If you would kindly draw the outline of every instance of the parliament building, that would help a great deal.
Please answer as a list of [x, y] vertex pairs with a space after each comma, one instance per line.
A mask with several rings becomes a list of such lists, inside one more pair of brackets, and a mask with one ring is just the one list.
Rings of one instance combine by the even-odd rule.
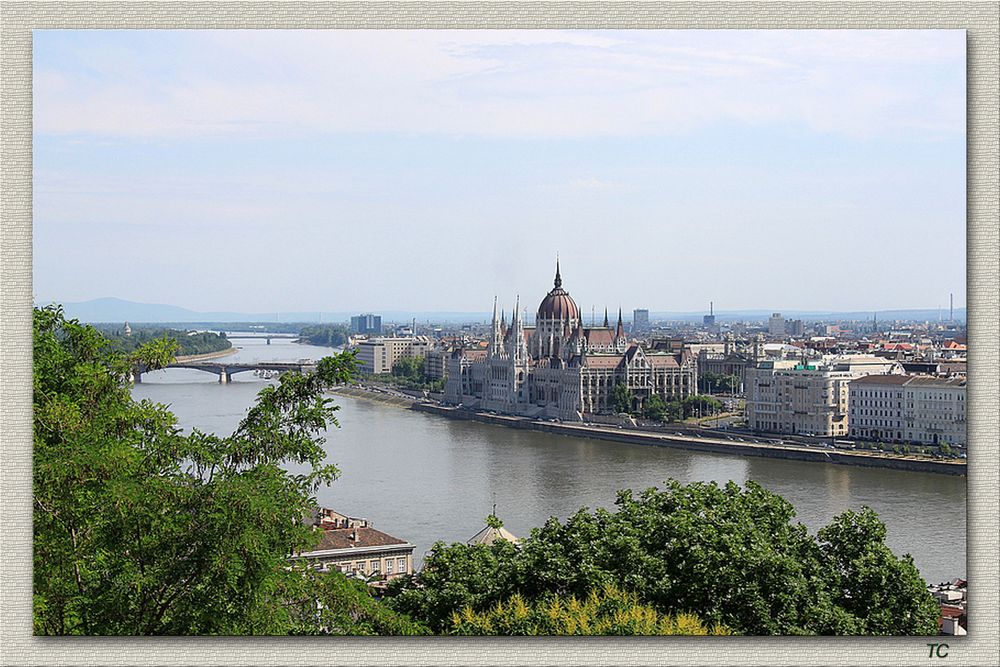
[[526, 326], [520, 313], [519, 298], [509, 327], [504, 316], [498, 316], [495, 299], [489, 344], [486, 349], [458, 349], [451, 355], [444, 402], [473, 409], [542, 418], [555, 418], [567, 421], [587, 421], [591, 415], [614, 413], [612, 393], [616, 385], [623, 384], [635, 395], [633, 409], [641, 410], [646, 400], [655, 394], [667, 401], [684, 398], [697, 392], [696, 358], [680, 345], [664, 348], [642, 346], [626, 336], [620, 310], [616, 327], [610, 327], [606, 311], [603, 326], [585, 328], [576, 302], [564, 288], [557, 260], [554, 286], [540, 303], [533, 326]]

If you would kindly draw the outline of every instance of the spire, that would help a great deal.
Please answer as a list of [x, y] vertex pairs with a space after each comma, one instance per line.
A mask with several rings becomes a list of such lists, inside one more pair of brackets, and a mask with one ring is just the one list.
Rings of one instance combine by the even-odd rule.
[[603, 323], [604, 328], [609, 328], [609, 324], [607, 307], [605, 308], [604, 319], [604, 325]]
[[554, 283], [554, 288], [561, 288], [562, 284], [562, 280], [561, 278], [559, 260], [557, 254], [556, 273]]
[[620, 307], [618, 317], [616, 332], [616, 338], [623, 338], [625, 334], [624, 329], [622, 317], [622, 311]]

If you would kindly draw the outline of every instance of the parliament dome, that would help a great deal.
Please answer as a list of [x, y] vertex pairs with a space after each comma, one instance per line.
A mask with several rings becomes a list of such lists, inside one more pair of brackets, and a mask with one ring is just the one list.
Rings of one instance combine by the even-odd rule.
[[545, 297], [540, 304], [537, 313], [537, 320], [575, 320], [579, 321], [580, 313], [578, 306], [568, 292], [562, 288], [562, 281], [557, 260], [556, 274], [553, 288]]

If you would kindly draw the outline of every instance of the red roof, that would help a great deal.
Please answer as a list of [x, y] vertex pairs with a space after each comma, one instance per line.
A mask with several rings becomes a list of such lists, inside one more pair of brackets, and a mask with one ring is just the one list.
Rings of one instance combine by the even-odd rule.
[[[407, 545], [406, 541], [369, 527], [363, 528], [347, 528], [324, 530], [320, 543], [313, 549], [316, 551], [364, 547]], [[357, 538], [352, 540], [352, 535]]]
[[615, 368], [621, 364], [623, 360], [623, 355], [588, 355], [584, 358], [586, 359], [585, 367], [606, 369], [611, 368]]

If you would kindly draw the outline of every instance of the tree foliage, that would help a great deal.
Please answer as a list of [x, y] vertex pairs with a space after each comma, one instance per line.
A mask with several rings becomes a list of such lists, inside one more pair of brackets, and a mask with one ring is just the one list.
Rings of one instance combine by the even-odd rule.
[[592, 590], [585, 598], [552, 596], [529, 602], [520, 593], [479, 613], [469, 606], [452, 614], [450, 634], [461, 635], [609, 635], [622, 636], [645, 635], [727, 635], [732, 633], [722, 625], [707, 626], [694, 614], [665, 615], [640, 602], [638, 596], [609, 585], [600, 590]]
[[[265, 387], [234, 433], [226, 438], [197, 431], [182, 435], [172, 414], [162, 405], [132, 399], [127, 378], [136, 363], [157, 369], [169, 362], [177, 346], [167, 340], [152, 341], [128, 354], [119, 354], [95, 329], [64, 318], [59, 307], [48, 307], [34, 312], [34, 570], [35, 632], [41, 634], [283, 634], [301, 625], [280, 593], [291, 585], [288, 555], [313, 547], [319, 536], [302, 521], [315, 506], [314, 491], [337, 477], [338, 469], [325, 463], [322, 432], [334, 419], [335, 406], [321, 395], [327, 386], [351, 380], [355, 359], [345, 354], [321, 359], [314, 374], [283, 374], [279, 384]], [[291, 475], [284, 466], [294, 463], [305, 472]]]
[[612, 391], [612, 403], [615, 413], [623, 413], [630, 414], [633, 408], [634, 394], [625, 383], [620, 383], [615, 385]]
[[233, 345], [227, 339], [224, 333], [218, 334], [206, 331], [196, 332], [159, 326], [133, 325], [131, 334], [126, 336], [121, 328], [104, 325], [103, 327], [94, 327], [109, 340], [110, 350], [124, 354], [130, 354], [152, 342], [166, 339], [176, 344], [176, 355], [190, 355], [203, 354], [230, 349]]
[[299, 331], [300, 339], [305, 341], [312, 345], [320, 346], [337, 347], [344, 345], [347, 341], [348, 331], [344, 325], [330, 324], [313, 324], [302, 326]]
[[458, 544], [436, 546], [419, 578], [403, 581], [390, 589], [390, 605], [444, 633], [454, 619], [446, 610], [466, 607], [480, 614], [518, 594], [529, 604], [549, 596], [585, 598], [593, 591], [612, 586], [637, 595], [640, 602], [667, 616], [693, 611], [709, 625], [721, 624], [740, 634], [935, 634], [937, 609], [910, 557], [896, 558], [884, 543], [885, 529], [872, 510], [841, 515], [815, 537], [794, 519], [794, 510], [787, 501], [750, 481], [744, 489], [736, 484], [695, 483], [686, 486], [672, 480], [662, 489], [648, 489], [636, 497], [629, 490], [619, 494], [616, 511], [581, 509], [563, 522], [553, 517], [517, 547], [501, 541], [487, 547]]

